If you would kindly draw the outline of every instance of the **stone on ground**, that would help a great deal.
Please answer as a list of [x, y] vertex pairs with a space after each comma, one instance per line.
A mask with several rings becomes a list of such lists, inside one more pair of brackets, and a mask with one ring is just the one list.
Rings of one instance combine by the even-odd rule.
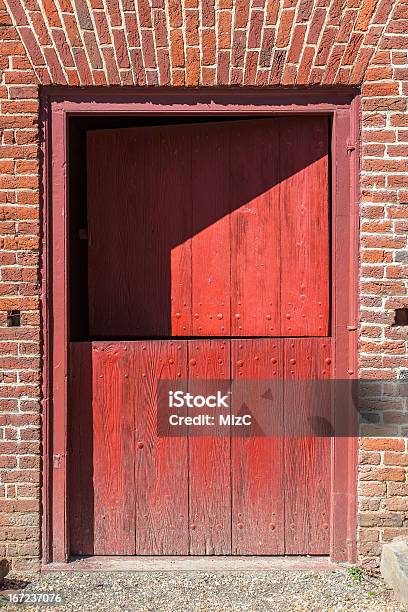
[[393, 589], [396, 597], [402, 604], [408, 606], [408, 539], [404, 538], [396, 538], [391, 542], [383, 545], [380, 570], [387, 585]]

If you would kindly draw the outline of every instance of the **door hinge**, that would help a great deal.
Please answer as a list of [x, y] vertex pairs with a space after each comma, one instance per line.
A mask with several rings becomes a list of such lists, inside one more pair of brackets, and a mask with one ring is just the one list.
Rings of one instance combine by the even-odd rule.
[[348, 154], [351, 154], [356, 149], [355, 145], [349, 142], [347, 142], [346, 150]]

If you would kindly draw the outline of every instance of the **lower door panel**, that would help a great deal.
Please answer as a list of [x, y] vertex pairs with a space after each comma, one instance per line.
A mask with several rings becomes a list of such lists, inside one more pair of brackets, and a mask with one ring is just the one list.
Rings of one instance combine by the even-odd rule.
[[[266, 339], [161, 340], [112, 342], [76, 342], [71, 344], [70, 410], [69, 417], [69, 520], [71, 555], [231, 555], [328, 554], [330, 537], [331, 443], [330, 431], [321, 426], [330, 420], [331, 402], [329, 385], [314, 385], [315, 380], [331, 380], [330, 338]], [[249, 435], [243, 435], [238, 428], [214, 425], [213, 435], [192, 435], [187, 425], [179, 427], [177, 436], [157, 426], [160, 381], [181, 382], [193, 391], [198, 388], [203, 395], [214, 390], [214, 380], [224, 387], [232, 381], [233, 395], [232, 415], [253, 414]]]

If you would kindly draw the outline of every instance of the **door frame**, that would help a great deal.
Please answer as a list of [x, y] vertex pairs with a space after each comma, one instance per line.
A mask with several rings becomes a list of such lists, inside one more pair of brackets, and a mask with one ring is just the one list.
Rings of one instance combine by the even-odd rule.
[[[344, 380], [357, 379], [358, 289], [358, 223], [361, 116], [359, 90], [355, 88], [330, 88], [289, 90], [244, 88], [221, 89], [207, 88], [196, 89], [103, 87], [98, 88], [46, 87], [41, 90], [41, 107], [40, 120], [42, 175], [42, 288], [43, 354], [42, 381], [43, 401], [42, 563], [67, 562], [70, 556], [69, 539], [67, 482], [68, 346], [68, 196], [68, 121], [71, 116], [115, 115], [198, 115], [239, 116], [245, 115], [324, 114], [332, 117], [331, 175], [332, 247], [332, 325], [334, 344], [334, 378]], [[335, 562], [354, 562], [356, 558], [357, 437], [349, 436], [332, 438], [331, 501], [331, 534], [330, 557]], [[354, 426], [356, 417], [350, 392], [348, 399], [333, 397], [333, 415], [341, 415], [336, 408], [341, 409], [342, 428]]]

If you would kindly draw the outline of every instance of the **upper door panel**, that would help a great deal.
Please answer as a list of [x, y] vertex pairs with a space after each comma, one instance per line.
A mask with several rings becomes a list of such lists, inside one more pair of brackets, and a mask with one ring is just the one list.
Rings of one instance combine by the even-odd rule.
[[87, 147], [88, 179], [88, 283], [90, 310], [90, 332], [92, 337], [201, 337], [324, 336], [329, 334], [330, 296], [330, 266], [328, 172], [328, 117], [286, 117], [225, 122], [94, 131], [88, 132]]

